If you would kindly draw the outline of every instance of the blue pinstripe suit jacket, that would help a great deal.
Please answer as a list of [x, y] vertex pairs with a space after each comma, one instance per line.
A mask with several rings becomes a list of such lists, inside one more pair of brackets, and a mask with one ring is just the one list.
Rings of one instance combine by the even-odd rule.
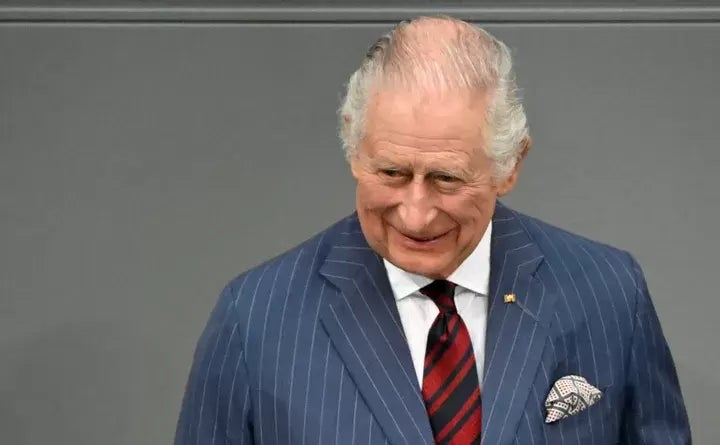
[[[292, 250], [231, 280], [223, 291], [198, 344], [176, 432], [175, 445], [258, 444], [433, 444], [433, 437], [392, 292], [380, 257], [368, 246], [354, 214]], [[498, 204], [493, 219], [490, 296], [483, 384], [483, 443], [488, 445], [565, 444], [690, 444], [690, 431], [675, 368], [638, 264], [625, 252], [573, 235]], [[551, 424], [544, 423], [544, 400], [556, 379], [569, 374], [582, 376], [605, 393], [599, 402], [579, 414]], [[504, 304], [503, 295], [512, 292], [517, 296], [516, 304]]]

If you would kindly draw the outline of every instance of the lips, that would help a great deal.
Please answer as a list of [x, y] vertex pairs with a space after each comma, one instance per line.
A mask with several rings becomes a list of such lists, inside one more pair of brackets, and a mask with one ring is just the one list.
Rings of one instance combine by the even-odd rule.
[[432, 241], [438, 239], [444, 235], [445, 234], [440, 234], [442, 235], [423, 237], [415, 237], [417, 236], [403, 235], [410, 239], [417, 242], [427, 242]]
[[411, 236], [399, 233], [400, 237], [398, 241], [400, 246], [402, 246], [406, 249], [417, 252], [428, 252], [433, 251], [439, 247], [443, 243], [446, 238], [447, 233], [437, 236], [428, 236], [418, 237], [417, 235]]
[[439, 233], [440, 234], [426, 234], [422, 235], [414, 234], [408, 234], [402, 231], [397, 230], [397, 233], [404, 239], [408, 242], [418, 245], [429, 245], [438, 242], [448, 235], [451, 231], [451, 230]]

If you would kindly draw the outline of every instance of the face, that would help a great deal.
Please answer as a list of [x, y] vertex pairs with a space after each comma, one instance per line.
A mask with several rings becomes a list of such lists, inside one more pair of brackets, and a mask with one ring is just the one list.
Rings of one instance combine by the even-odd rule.
[[356, 206], [362, 230], [371, 247], [387, 260], [404, 270], [432, 278], [447, 278], [470, 254], [482, 238], [494, 212], [496, 198], [509, 192], [515, 184], [517, 170], [504, 180], [494, 180], [493, 162], [485, 155], [486, 142], [490, 135], [482, 123], [486, 114], [487, 98], [477, 95], [471, 100], [468, 94], [426, 95], [420, 96], [390, 90], [376, 92], [371, 97], [366, 116], [365, 136], [351, 165], [352, 172], [357, 181]]

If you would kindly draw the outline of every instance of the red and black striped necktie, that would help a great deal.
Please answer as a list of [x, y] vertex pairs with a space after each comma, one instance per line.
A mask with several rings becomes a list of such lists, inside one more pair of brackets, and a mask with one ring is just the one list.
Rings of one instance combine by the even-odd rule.
[[455, 284], [445, 280], [436, 280], [419, 291], [432, 299], [440, 311], [429, 330], [426, 351], [422, 392], [433, 431], [436, 444], [451, 445], [480, 444], [482, 415], [481, 398], [475, 358], [468, 330], [457, 311], [454, 300]]

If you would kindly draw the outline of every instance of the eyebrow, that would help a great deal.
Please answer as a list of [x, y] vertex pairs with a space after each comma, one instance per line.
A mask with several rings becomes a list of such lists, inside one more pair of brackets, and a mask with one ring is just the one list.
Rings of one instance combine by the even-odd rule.
[[471, 172], [464, 168], [460, 167], [456, 168], [457, 167], [452, 167], [448, 168], [433, 168], [429, 169], [428, 174], [447, 174], [454, 177], [465, 180], [471, 180], [472, 176]]
[[[449, 166], [442, 166], [430, 165], [425, 173], [426, 175], [439, 174], [446, 174], [464, 179], [468, 179], [472, 178], [472, 173], [465, 167], [453, 165]], [[378, 169], [389, 169], [394, 168], [400, 170], [413, 170], [407, 164], [399, 163], [383, 158], [376, 158], [372, 160], [372, 166]]]

